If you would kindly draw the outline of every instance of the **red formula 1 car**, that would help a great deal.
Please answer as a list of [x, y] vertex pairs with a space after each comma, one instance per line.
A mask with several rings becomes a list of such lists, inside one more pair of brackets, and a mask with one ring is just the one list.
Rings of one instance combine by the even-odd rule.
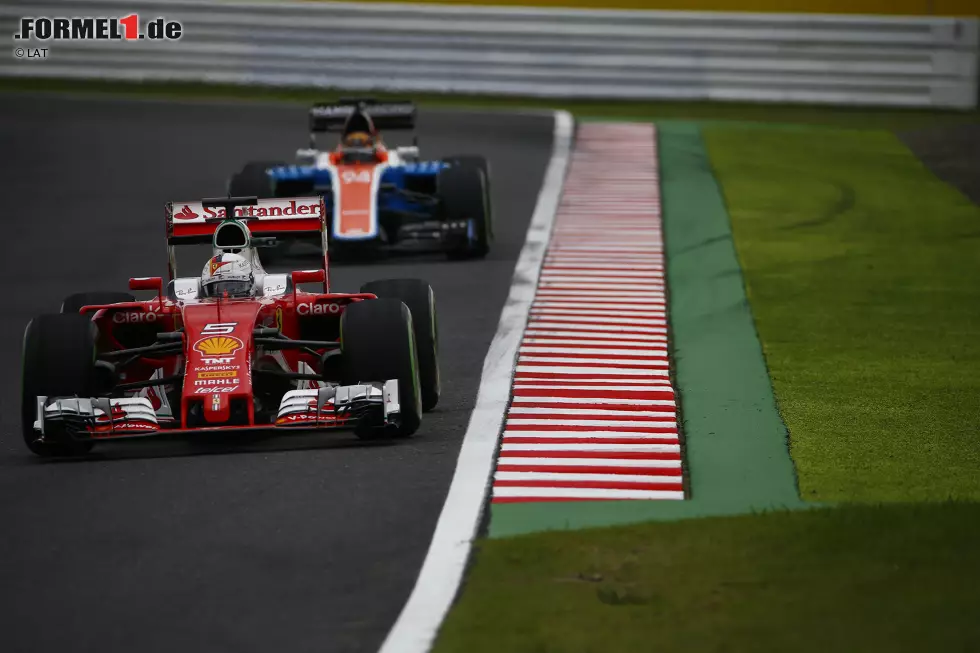
[[[61, 313], [37, 316], [26, 327], [23, 355], [23, 432], [28, 447], [39, 456], [85, 454], [100, 440], [178, 433], [253, 429], [284, 433], [298, 430], [350, 428], [363, 438], [407, 437], [419, 428], [422, 412], [435, 407], [440, 394], [436, 316], [433, 293], [427, 283], [413, 279], [374, 281], [355, 294], [330, 293], [328, 285], [324, 202], [321, 197], [262, 199], [243, 197], [167, 204], [169, 281], [156, 277], [130, 279], [130, 290], [155, 291], [155, 298], [138, 302], [130, 293], [85, 292], [65, 298]], [[256, 250], [292, 238], [308, 238], [318, 235], [323, 247], [323, 269], [274, 274], [264, 270]], [[176, 271], [178, 246], [210, 243], [213, 250], [201, 276], [179, 277]], [[322, 292], [300, 292], [299, 284], [322, 284]]]

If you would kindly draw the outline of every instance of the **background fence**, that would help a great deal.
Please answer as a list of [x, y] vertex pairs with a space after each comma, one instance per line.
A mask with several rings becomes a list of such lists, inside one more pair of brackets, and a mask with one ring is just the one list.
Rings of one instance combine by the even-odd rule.
[[[138, 12], [141, 23], [158, 16], [183, 22], [184, 36], [177, 42], [35, 41], [34, 46], [49, 48], [46, 60], [0, 57], [0, 76], [162, 80], [325, 87], [349, 90], [480, 93], [571, 98], [699, 99], [969, 108], [977, 106], [979, 31], [977, 18], [896, 17], [539, 9], [532, 8], [359, 3], [126, 0], [9, 0], [0, 7], [0, 32], [15, 34], [21, 16], [123, 16]], [[28, 46], [11, 38], [11, 48]]]

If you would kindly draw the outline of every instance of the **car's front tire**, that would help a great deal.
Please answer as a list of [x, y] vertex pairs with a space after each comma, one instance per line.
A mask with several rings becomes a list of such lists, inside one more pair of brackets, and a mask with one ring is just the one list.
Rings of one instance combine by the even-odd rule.
[[405, 304], [396, 299], [376, 299], [352, 303], [345, 310], [341, 318], [340, 337], [344, 370], [344, 385], [352, 385], [361, 382], [382, 382], [396, 378], [399, 386], [400, 424], [396, 427], [359, 426], [355, 433], [363, 439], [377, 439], [389, 436], [404, 438], [411, 436], [421, 425], [422, 406], [416, 347], [411, 312]]
[[437, 191], [442, 204], [443, 219], [450, 222], [472, 221], [473, 230], [472, 239], [467, 239], [447, 251], [449, 257], [455, 259], [482, 258], [489, 252], [493, 231], [490, 198], [490, 182], [485, 172], [485, 160], [481, 166], [479, 157], [459, 158], [449, 167], [440, 170], [437, 179]]
[[90, 317], [64, 313], [41, 315], [32, 320], [25, 329], [22, 358], [22, 431], [25, 443], [32, 452], [40, 456], [68, 456], [85, 454], [91, 450], [93, 443], [75, 441], [65, 436], [41, 442], [33, 427], [37, 412], [37, 396], [80, 397], [91, 397], [96, 394], [98, 383], [95, 361], [96, 353], [97, 329]]
[[374, 281], [364, 284], [359, 292], [374, 294], [380, 298], [400, 299], [409, 309], [411, 314], [418, 358], [418, 368], [423, 412], [427, 412], [435, 408], [439, 400], [441, 392], [441, 384], [439, 364], [438, 325], [434, 294], [430, 285], [425, 281], [418, 279], [389, 279]]

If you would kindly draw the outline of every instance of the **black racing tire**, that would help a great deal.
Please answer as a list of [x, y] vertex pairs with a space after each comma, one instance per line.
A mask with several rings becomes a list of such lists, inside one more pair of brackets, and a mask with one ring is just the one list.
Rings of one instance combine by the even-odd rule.
[[489, 242], [492, 243], [494, 238], [493, 205], [492, 207], [492, 178], [490, 165], [485, 156], [477, 155], [467, 155], [453, 155], [444, 159], [445, 161], [458, 166], [474, 166], [479, 168], [483, 172], [486, 191], [486, 210], [488, 218], [489, 236]]
[[475, 243], [463, 242], [447, 251], [448, 256], [453, 259], [483, 258], [488, 254], [492, 237], [492, 217], [489, 199], [489, 181], [479, 166], [472, 163], [463, 163], [440, 170], [437, 179], [437, 191], [442, 203], [442, 218], [447, 221], [458, 221], [473, 220], [475, 229]]
[[355, 434], [364, 439], [378, 439], [390, 436], [401, 438], [408, 438], [420, 427], [422, 409], [417, 357], [411, 313], [406, 305], [396, 299], [377, 299], [352, 303], [345, 310], [341, 318], [340, 337], [344, 370], [344, 384], [356, 384], [360, 382], [376, 382], [397, 379], [399, 384], [400, 422], [398, 427], [359, 426]]
[[64, 299], [61, 309], [61, 313], [68, 314], [77, 314], [80, 309], [85, 306], [94, 305], [112, 304], [137, 301], [131, 293], [112, 291], [93, 291], [89, 292], [76, 293], [68, 296]]
[[360, 292], [374, 294], [381, 298], [401, 300], [411, 311], [416, 346], [422, 405], [423, 412], [431, 411], [438, 403], [441, 392], [441, 385], [438, 349], [438, 325], [434, 294], [430, 285], [422, 279], [387, 279], [369, 282], [361, 286]]
[[33, 428], [36, 412], [37, 396], [70, 396], [91, 397], [95, 395], [98, 384], [95, 360], [96, 353], [97, 329], [90, 317], [70, 314], [47, 314], [36, 317], [26, 327], [23, 345], [22, 364], [22, 431], [25, 443], [32, 452], [42, 457], [83, 455], [92, 449], [93, 442], [80, 442], [64, 438], [39, 443]]
[[232, 176], [228, 184], [228, 194], [233, 197], [250, 196], [255, 196], [259, 198], [270, 198], [275, 196], [274, 185], [266, 172], [269, 168], [287, 164], [280, 161], [253, 161], [245, 164], [241, 171]]

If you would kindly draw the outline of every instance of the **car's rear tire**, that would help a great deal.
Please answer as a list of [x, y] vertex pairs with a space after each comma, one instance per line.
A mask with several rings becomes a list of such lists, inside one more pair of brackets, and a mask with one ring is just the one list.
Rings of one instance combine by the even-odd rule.
[[280, 161], [255, 161], [246, 163], [240, 172], [234, 174], [228, 182], [228, 194], [233, 197], [248, 196], [255, 196], [259, 198], [269, 198], [274, 197], [274, 185], [266, 171], [270, 168], [287, 164]]
[[77, 314], [80, 309], [85, 306], [95, 305], [112, 304], [136, 301], [135, 296], [129, 293], [114, 291], [93, 291], [89, 292], [76, 293], [68, 296], [62, 302], [61, 313], [68, 314]]
[[447, 251], [448, 256], [453, 259], [483, 258], [489, 251], [493, 233], [491, 208], [489, 198], [489, 179], [476, 161], [463, 160], [439, 171], [437, 182], [438, 194], [442, 202], [443, 219], [447, 221], [473, 221], [473, 238], [465, 240]]
[[430, 285], [425, 281], [418, 279], [389, 279], [374, 281], [364, 284], [359, 291], [363, 293], [372, 293], [381, 298], [397, 299], [404, 303], [411, 312], [416, 345], [422, 407], [424, 413], [432, 410], [438, 403], [441, 391], [441, 386], [438, 351], [438, 326], [434, 295]]
[[404, 438], [411, 436], [420, 426], [422, 409], [417, 357], [411, 314], [407, 306], [397, 299], [377, 299], [352, 303], [345, 310], [341, 318], [340, 337], [343, 359], [345, 384], [355, 384], [359, 382], [381, 382], [396, 378], [399, 384], [400, 422], [398, 427], [361, 426], [355, 432], [363, 439], [377, 439], [390, 436]]
[[89, 317], [65, 313], [41, 315], [30, 322], [25, 331], [22, 358], [22, 431], [26, 446], [38, 456], [68, 456], [85, 454], [92, 449], [93, 443], [73, 441], [66, 436], [39, 443], [33, 427], [37, 411], [36, 404], [38, 396], [68, 396], [93, 397], [99, 387], [95, 363], [97, 328]]

